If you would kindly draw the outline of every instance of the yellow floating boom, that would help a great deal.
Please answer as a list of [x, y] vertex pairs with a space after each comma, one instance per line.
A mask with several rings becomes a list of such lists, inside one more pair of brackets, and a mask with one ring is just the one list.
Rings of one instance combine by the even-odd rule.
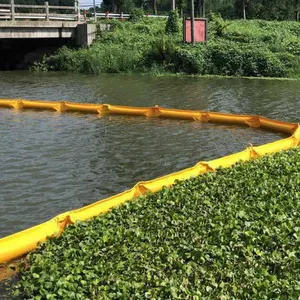
[[0, 107], [20, 109], [30, 109], [51, 110], [61, 112], [74, 112], [91, 113], [103, 115], [112, 114], [167, 118], [194, 120], [202, 122], [218, 123], [236, 125], [244, 125], [256, 128], [262, 128], [291, 135], [287, 138], [256, 147], [251, 146], [243, 151], [217, 159], [206, 162], [199, 162], [194, 166], [162, 177], [147, 181], [139, 182], [132, 188], [114, 196], [96, 202], [87, 206], [61, 214], [44, 223], [0, 239], [0, 263], [6, 262], [21, 256], [33, 250], [48, 238], [60, 235], [66, 226], [75, 222], [87, 220], [100, 214], [106, 212], [112, 208], [134, 198], [144, 194], [148, 191], [155, 192], [160, 190], [164, 186], [172, 186], [176, 180], [183, 180], [200, 175], [220, 167], [229, 167], [240, 161], [245, 161], [265, 155], [298, 146], [300, 143], [300, 125], [295, 123], [282, 122], [259, 116], [225, 114], [223, 113], [209, 112], [197, 110], [183, 110], [166, 108], [162, 108], [158, 106], [152, 107], [133, 107], [104, 104], [91, 104], [67, 102], [42, 101], [38, 101], [15, 99], [0, 99]]

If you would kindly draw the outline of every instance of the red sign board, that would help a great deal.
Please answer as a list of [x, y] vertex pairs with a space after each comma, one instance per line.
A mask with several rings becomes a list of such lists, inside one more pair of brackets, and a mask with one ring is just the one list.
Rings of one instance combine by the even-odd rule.
[[[195, 18], [194, 28], [195, 42], [206, 42], [207, 40], [207, 19], [197, 18]], [[184, 42], [190, 43], [192, 42], [191, 33], [191, 19], [186, 18], [184, 21]]]

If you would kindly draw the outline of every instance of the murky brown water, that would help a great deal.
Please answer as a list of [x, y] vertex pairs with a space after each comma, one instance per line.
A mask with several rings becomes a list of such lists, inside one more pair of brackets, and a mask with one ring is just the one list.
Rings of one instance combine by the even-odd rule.
[[[27, 111], [19, 112], [8, 109], [0, 109], [0, 238], [7, 235], [40, 223], [60, 213], [80, 207], [132, 187], [138, 181], [150, 179], [188, 167], [199, 161], [212, 159], [244, 149], [250, 143], [257, 145], [281, 138], [282, 135], [249, 128], [204, 124], [188, 121], [149, 119], [141, 117], [111, 116], [100, 118], [94, 115], [62, 114], [46, 111]], [[96, 77], [58, 73], [36, 74], [25, 72], [0, 72], [0, 98], [19, 98], [101, 103], [141, 106], [152, 106], [156, 104], [166, 107], [196, 109], [235, 113], [258, 114], [277, 119], [299, 122], [300, 92], [300, 81], [192, 78], [107, 75]]]

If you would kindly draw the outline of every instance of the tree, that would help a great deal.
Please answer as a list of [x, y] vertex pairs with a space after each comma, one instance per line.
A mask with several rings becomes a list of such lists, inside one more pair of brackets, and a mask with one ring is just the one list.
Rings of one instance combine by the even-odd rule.
[[205, 0], [198, 0], [197, 3], [197, 13], [198, 17], [204, 17], [205, 15]]
[[176, 8], [176, 5], [175, 0], [171, 0], [172, 10], [173, 12]]
[[172, 10], [169, 14], [169, 15], [166, 26], [165, 31], [166, 34], [175, 34], [179, 33], [180, 29], [179, 22], [179, 18], [178, 11], [176, 10]]
[[246, 20], [246, 0], [243, 0], [242, 4], [243, 8], [243, 19]]
[[153, 12], [156, 16], [157, 14], [157, 0], [153, 0]]
[[[247, 6], [247, 5], [249, 2], [249, 0], [236, 0], [235, 3], [236, 12], [238, 16], [239, 16], [243, 15], [242, 16], [245, 21], [247, 18], [246, 10]], [[240, 12], [241, 10], [242, 14], [238, 12]]]

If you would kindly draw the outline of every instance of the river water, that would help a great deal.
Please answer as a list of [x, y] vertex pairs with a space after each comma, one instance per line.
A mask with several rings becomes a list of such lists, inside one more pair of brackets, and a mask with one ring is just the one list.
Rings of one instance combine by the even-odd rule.
[[[203, 124], [196, 122], [175, 120], [147, 119], [143, 117], [115, 116], [102, 117], [73, 113], [60, 114], [48, 111], [16, 111], [9, 109], [0, 109], [0, 238], [7, 235], [40, 223], [60, 213], [86, 205], [132, 187], [138, 181], [152, 179], [193, 165], [199, 161], [212, 159], [244, 149], [249, 143], [259, 145], [284, 137], [280, 134], [243, 127]], [[0, 72], [0, 98], [17, 98], [115, 104], [137, 106], [152, 106], [156, 104], [165, 107], [248, 114], [258, 114], [281, 120], [299, 122], [300, 92], [300, 81], [232, 79], [180, 77], [165, 77], [106, 75], [97, 77], [59, 73], [37, 74], [25, 72]]]

